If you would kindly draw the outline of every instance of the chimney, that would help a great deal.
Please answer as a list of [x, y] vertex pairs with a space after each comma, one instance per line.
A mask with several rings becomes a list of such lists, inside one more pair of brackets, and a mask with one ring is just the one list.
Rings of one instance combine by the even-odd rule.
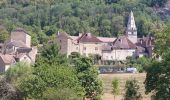
[[143, 44], [143, 40], [141, 38], [140, 40], [140, 44]]
[[82, 35], [82, 33], [79, 33], [79, 37], [83, 36]]
[[57, 36], [61, 34], [60, 33], [58, 30], [57, 35]]
[[144, 41], [145, 37], [145, 36], [142, 37]]
[[87, 33], [87, 37], [88, 35], [90, 38], [91, 34], [92, 33]]

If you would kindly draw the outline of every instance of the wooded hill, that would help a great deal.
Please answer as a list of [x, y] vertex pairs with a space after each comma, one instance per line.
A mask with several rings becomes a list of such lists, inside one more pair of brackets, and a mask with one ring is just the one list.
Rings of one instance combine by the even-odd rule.
[[[163, 7], [166, 3], [167, 0], [0, 0], [0, 25], [4, 26], [8, 32], [9, 32], [17, 27], [22, 27], [27, 31], [31, 33], [33, 39], [32, 40], [33, 45], [38, 45], [36, 44], [45, 42], [58, 31], [64, 31], [71, 35], [78, 35], [78, 33], [90, 32], [96, 35], [101, 36], [107, 37], [116, 36], [120, 34], [124, 34], [126, 28], [127, 20], [130, 11], [133, 10], [135, 18], [139, 36], [147, 35], [149, 33], [153, 33], [159, 29], [163, 26], [168, 23], [169, 17], [162, 17], [160, 13], [158, 13], [158, 8]], [[7, 32], [2, 31], [6, 34]], [[8, 36], [4, 36], [5, 38]]]

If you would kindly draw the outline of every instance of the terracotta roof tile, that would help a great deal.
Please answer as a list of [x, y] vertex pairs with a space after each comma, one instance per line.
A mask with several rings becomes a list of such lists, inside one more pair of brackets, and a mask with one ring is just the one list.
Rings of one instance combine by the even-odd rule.
[[6, 55], [0, 54], [0, 57], [5, 64], [10, 64], [15, 63], [14, 55], [12, 55], [4, 54]]
[[6, 44], [7, 46], [8, 47], [14, 46], [19, 47], [27, 47], [24, 42], [21, 41], [17, 41], [13, 40]]
[[96, 42], [94, 43], [103, 42], [100, 40], [95, 36], [90, 33], [85, 33], [76, 40], [79, 42]]
[[113, 48], [118, 49], [136, 49], [136, 45], [129, 40], [126, 36], [119, 36], [113, 43]]

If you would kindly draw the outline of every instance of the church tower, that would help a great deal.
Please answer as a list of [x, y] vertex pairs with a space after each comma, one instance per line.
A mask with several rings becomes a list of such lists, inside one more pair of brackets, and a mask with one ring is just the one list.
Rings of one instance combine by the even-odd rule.
[[126, 31], [126, 35], [130, 41], [131, 40], [133, 43], [137, 43], [137, 29], [135, 23], [133, 12], [131, 11], [129, 16], [128, 23]]

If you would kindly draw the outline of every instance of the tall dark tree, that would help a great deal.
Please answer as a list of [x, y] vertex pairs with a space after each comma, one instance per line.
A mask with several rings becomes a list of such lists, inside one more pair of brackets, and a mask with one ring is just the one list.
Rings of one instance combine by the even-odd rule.
[[[150, 66], [147, 70], [147, 73], [145, 83], [146, 93], [148, 93], [152, 92], [154, 100], [169, 100], [170, 98], [170, 65], [170, 51], [169, 53], [170, 46], [168, 42], [169, 42], [170, 35], [169, 34], [170, 30], [170, 26], [166, 26], [162, 32], [156, 34], [156, 42], [155, 53], [157, 54], [156, 59], [156, 60], [152, 62]], [[160, 58], [161, 55], [161, 60]], [[159, 44], [161, 45], [158, 45]]]
[[142, 96], [140, 92], [139, 93], [139, 88], [140, 88], [138, 84], [137, 80], [133, 79], [134, 80], [128, 80], [126, 81], [125, 90], [125, 94], [124, 99], [127, 100], [142, 100]]
[[86, 92], [85, 96], [88, 98], [93, 98], [91, 99], [97, 98], [99, 99], [102, 92], [102, 85], [101, 81], [97, 78], [98, 74], [97, 68], [96, 70], [94, 66], [93, 67], [92, 59], [85, 57], [79, 56], [79, 57], [72, 59], [74, 63], [74, 66], [76, 69], [78, 77], [82, 85], [85, 89], [85, 94]]

